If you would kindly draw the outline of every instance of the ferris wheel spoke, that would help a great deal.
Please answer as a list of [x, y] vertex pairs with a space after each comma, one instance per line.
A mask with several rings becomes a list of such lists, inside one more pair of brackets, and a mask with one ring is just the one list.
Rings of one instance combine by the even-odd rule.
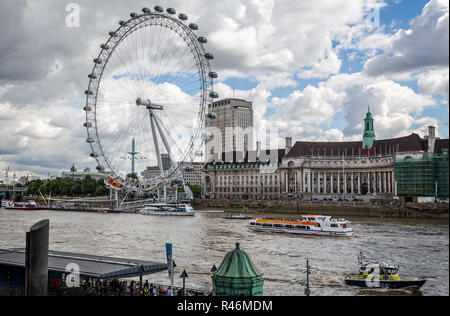
[[[110, 41], [112, 48], [102, 47], [101, 62], [96, 62], [91, 79], [93, 89], [85, 93], [93, 96], [87, 98], [86, 115], [88, 133], [91, 147], [100, 166], [109, 169], [117, 177], [125, 177], [130, 173], [132, 160], [137, 172], [158, 163], [155, 146], [159, 146], [162, 153], [167, 152], [177, 162], [193, 161], [192, 151], [202, 144], [200, 131], [204, 124], [205, 113], [213, 77], [209, 78], [210, 68], [201, 41], [192, 36], [192, 30], [185, 24], [169, 14], [155, 14], [148, 13], [131, 18], [127, 24], [123, 23], [116, 33], [119, 38]], [[149, 185], [160, 185], [164, 180], [160, 177], [149, 181], [141, 181], [142, 189], [150, 190]], [[175, 165], [167, 172], [169, 176], [174, 176], [180, 167]], [[150, 112], [154, 115], [153, 123], [156, 127], [152, 130]], [[132, 153], [132, 143], [136, 145]]]

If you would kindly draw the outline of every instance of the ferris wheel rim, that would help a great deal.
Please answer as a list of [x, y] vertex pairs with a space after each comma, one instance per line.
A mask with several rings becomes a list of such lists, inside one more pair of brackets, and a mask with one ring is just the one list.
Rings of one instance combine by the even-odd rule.
[[[199, 111], [197, 121], [189, 145], [187, 146], [185, 155], [180, 162], [185, 162], [194, 149], [195, 145], [195, 141], [201, 138], [201, 133], [204, 127], [207, 103], [211, 102], [213, 91], [213, 78], [209, 61], [210, 59], [203, 45], [207, 40], [203, 37], [198, 37], [194, 31], [199, 28], [194, 24], [187, 25], [183, 22], [187, 19], [182, 18], [182, 14], [179, 15], [179, 19], [175, 18], [169, 13], [144, 11], [143, 15], [132, 13], [131, 18], [127, 21], [121, 22], [119, 28], [109, 33], [109, 37], [105, 44], [101, 44], [101, 50], [98, 56], [94, 61], [94, 66], [89, 76], [90, 80], [86, 94], [86, 121], [85, 125], [87, 132], [89, 145], [92, 151], [91, 156], [95, 159], [98, 164], [98, 169], [107, 170], [103, 167], [108, 167], [111, 173], [109, 178], [117, 180], [120, 186], [130, 189], [134, 189], [138, 191], [144, 191], [153, 190], [165, 183], [167, 179], [180, 172], [181, 165], [177, 164], [158, 177], [145, 180], [140, 183], [136, 182], [131, 184], [127, 181], [132, 179], [123, 179], [112, 166], [101, 143], [101, 139], [99, 135], [97, 119], [97, 108], [99, 91], [101, 88], [102, 78], [110, 60], [116, 50], [125, 39], [132, 34], [144, 28], [156, 25], [167, 28], [178, 34], [189, 48], [197, 64], [197, 70], [201, 82], [200, 93]], [[92, 121], [89, 114], [94, 110], [94, 120]], [[168, 24], [158, 24], [159, 20]], [[94, 136], [96, 141], [92, 141]], [[87, 110], [91, 107], [91, 111]]]

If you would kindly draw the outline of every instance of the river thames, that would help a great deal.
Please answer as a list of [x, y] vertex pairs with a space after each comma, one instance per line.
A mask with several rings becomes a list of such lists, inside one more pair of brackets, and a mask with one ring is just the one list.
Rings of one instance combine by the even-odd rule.
[[[176, 265], [175, 285], [181, 286], [180, 274], [185, 268], [188, 274], [187, 286], [198, 289], [211, 290], [211, 269], [214, 264], [219, 267], [226, 253], [234, 249], [236, 241], [241, 243], [241, 249], [247, 252], [265, 278], [264, 296], [304, 296], [304, 287], [298, 282], [306, 279], [305, 268], [307, 258], [312, 268], [311, 283], [312, 295], [423, 295], [428, 296], [449, 295], [449, 231], [448, 220], [384, 219], [357, 217], [345, 217], [353, 222], [354, 237], [325, 237], [297, 236], [253, 232], [246, 227], [247, 221], [236, 221], [223, 219], [224, 213], [199, 213], [194, 217], [158, 217], [128, 214], [105, 214], [41, 211], [33, 212], [4, 210], [0, 209], [0, 249], [25, 248], [25, 234], [34, 223], [43, 219], [50, 219], [50, 249], [90, 254], [165, 262], [165, 243], [172, 243]], [[361, 249], [367, 259], [400, 265], [400, 276], [427, 278], [427, 284], [419, 291], [366, 290], [345, 286], [344, 281], [345, 274], [358, 272], [357, 254]], [[168, 276], [165, 272], [145, 277], [152, 283], [169, 284]]]

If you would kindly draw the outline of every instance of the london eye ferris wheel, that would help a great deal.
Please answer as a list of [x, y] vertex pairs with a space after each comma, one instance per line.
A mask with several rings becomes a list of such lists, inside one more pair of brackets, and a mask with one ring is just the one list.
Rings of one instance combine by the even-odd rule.
[[[196, 34], [198, 27], [195, 23], [187, 23], [188, 17], [184, 14], [177, 14], [175, 9], [157, 6], [152, 10], [143, 7], [142, 13], [131, 13], [128, 20], [120, 21], [117, 29], [110, 32], [109, 37], [101, 47], [100, 54], [94, 60], [94, 67], [89, 76], [89, 85], [86, 91], [86, 117], [87, 141], [91, 148], [91, 156], [98, 163], [97, 170], [109, 175], [105, 181], [111, 188], [138, 191], [153, 191], [170, 182], [176, 184], [182, 181], [181, 174], [183, 170], [192, 171], [192, 161], [203, 155], [202, 148], [204, 140], [202, 136], [206, 119], [214, 119], [214, 113], [208, 113], [207, 104], [219, 96], [213, 89], [213, 79], [217, 78], [217, 73], [211, 71], [210, 62], [215, 57], [205, 50], [206, 38]], [[148, 166], [157, 166], [157, 175], [150, 177], [127, 177], [136, 170], [143, 171]], [[161, 159], [163, 152], [169, 159], [168, 167]]]

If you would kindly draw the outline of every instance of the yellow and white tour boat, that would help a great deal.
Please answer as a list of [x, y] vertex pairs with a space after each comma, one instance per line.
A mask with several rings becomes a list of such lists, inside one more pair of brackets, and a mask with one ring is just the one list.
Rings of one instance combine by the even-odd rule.
[[350, 222], [344, 219], [335, 219], [331, 216], [313, 215], [305, 215], [298, 219], [271, 218], [253, 219], [248, 225], [248, 227], [253, 230], [261, 232], [284, 233], [306, 235], [333, 236], [353, 236], [353, 230]]

